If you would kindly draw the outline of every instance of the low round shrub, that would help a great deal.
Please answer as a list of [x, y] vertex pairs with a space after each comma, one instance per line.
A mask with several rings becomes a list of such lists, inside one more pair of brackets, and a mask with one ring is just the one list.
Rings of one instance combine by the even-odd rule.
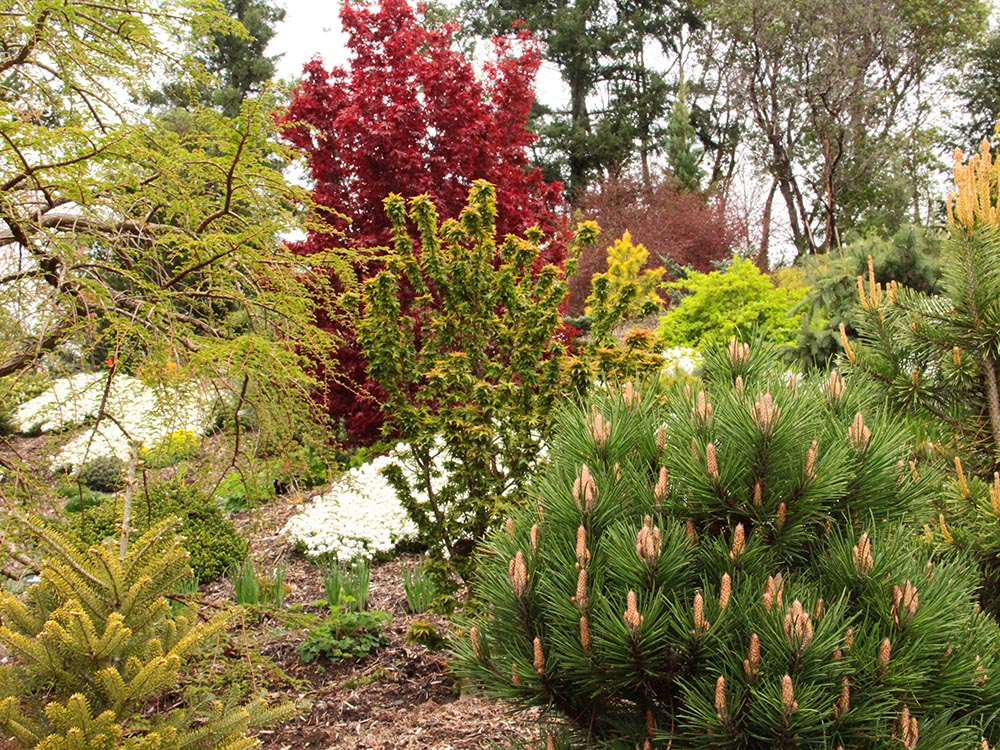
[[124, 474], [125, 464], [119, 457], [107, 455], [109, 456], [100, 456], [84, 464], [79, 470], [78, 477], [87, 488], [96, 492], [113, 493], [122, 489], [126, 483]]
[[[180, 519], [178, 530], [190, 555], [189, 563], [201, 583], [212, 581], [238, 566], [247, 555], [248, 544], [217, 503], [204, 491], [180, 477], [149, 486], [147, 491], [138, 491], [133, 501], [132, 534], [136, 536], [166, 517], [174, 516]], [[69, 533], [87, 545], [97, 544], [107, 538], [119, 536], [122, 516], [122, 498], [110, 498], [99, 506], [88, 509], [70, 522]]]
[[801, 317], [792, 311], [806, 296], [808, 289], [778, 287], [749, 260], [734, 258], [732, 265], [725, 269], [705, 274], [693, 272], [684, 279], [666, 284], [667, 289], [685, 289], [689, 294], [660, 318], [656, 332], [667, 346], [685, 346], [701, 349], [710, 344], [723, 344], [733, 335], [745, 341], [758, 333], [779, 346], [794, 344]]
[[141, 456], [147, 465], [152, 468], [162, 468], [175, 465], [182, 461], [196, 455], [201, 445], [201, 437], [192, 430], [178, 430], [167, 434], [151, 447], [142, 449]]
[[597, 393], [590, 402], [564, 410], [545, 470], [532, 487], [538, 502], [513, 514], [506, 527], [490, 536], [478, 561], [476, 615], [456, 644], [456, 671], [483, 691], [523, 706], [545, 707], [554, 747], [621, 748], [856, 748], [922, 747], [954, 750], [995, 744], [1000, 736], [996, 622], [975, 607], [976, 570], [963, 558], [935, 554], [912, 519], [922, 518], [941, 483], [909, 462], [903, 433], [856, 388], [834, 374], [825, 380], [793, 378], [766, 366], [774, 352], [735, 343], [705, 352], [703, 385], [666, 396]]

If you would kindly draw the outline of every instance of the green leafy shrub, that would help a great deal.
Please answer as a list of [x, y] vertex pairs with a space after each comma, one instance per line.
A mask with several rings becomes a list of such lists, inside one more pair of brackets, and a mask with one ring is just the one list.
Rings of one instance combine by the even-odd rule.
[[732, 265], [724, 270], [707, 273], [692, 272], [685, 279], [666, 283], [665, 288], [687, 290], [688, 294], [661, 318], [656, 332], [667, 346], [687, 346], [699, 349], [713, 343], [724, 343], [734, 336], [745, 342], [758, 332], [777, 345], [793, 344], [800, 324], [799, 318], [792, 315], [792, 311], [806, 296], [805, 288], [789, 289], [778, 287], [750, 261], [734, 258]]
[[[131, 532], [139, 534], [165, 517], [174, 516], [180, 519], [179, 531], [190, 554], [190, 565], [202, 582], [210, 582], [238, 566], [247, 554], [248, 544], [215, 501], [203, 490], [186, 482], [182, 476], [152, 485], [137, 492], [134, 502]], [[122, 515], [122, 498], [109, 498], [100, 505], [81, 513], [80, 518], [72, 519], [68, 528], [69, 533], [86, 545], [97, 544], [110, 537], [119, 538]]]
[[237, 512], [257, 507], [294, 488], [304, 489], [326, 483], [329, 478], [330, 467], [326, 457], [317, 447], [292, 445], [283, 455], [250, 461], [244, 466], [227, 472], [215, 489], [214, 496], [228, 512]]
[[[26, 522], [49, 556], [43, 564], [40, 583], [31, 586], [23, 600], [0, 592], [0, 643], [14, 659], [0, 665], [0, 729], [5, 747], [62, 750], [141, 750], [183, 747], [223, 748], [254, 747], [249, 731], [285, 719], [294, 710], [288, 705], [273, 708], [256, 701], [244, 706], [203, 701], [196, 707], [177, 701], [185, 663], [226, 626], [224, 615], [202, 623], [194, 610], [175, 611], [166, 597], [191, 575], [186, 556], [169, 520], [154, 525], [121, 556], [117, 547], [99, 545], [86, 551], [47, 527]], [[153, 712], [148, 708], [169, 694], [171, 698]]]
[[140, 456], [149, 468], [163, 468], [176, 465], [182, 461], [194, 457], [201, 448], [201, 437], [191, 430], [178, 430], [167, 434], [153, 446], [141, 449]]
[[882, 414], [861, 387], [837, 377], [796, 379], [773, 369], [774, 349], [734, 343], [705, 351], [703, 388], [674, 391], [667, 399], [608, 391], [563, 412], [546, 467], [534, 486], [538, 504], [514, 511], [506, 528], [489, 536], [477, 565], [478, 614], [455, 645], [457, 672], [481, 689], [521, 706], [543, 706], [562, 747], [627, 748], [856, 748], [918, 747], [957, 750], [1000, 738], [996, 622], [974, 607], [975, 575], [965, 560], [934, 554], [911, 519], [923, 514], [940, 481], [912, 469], [899, 425]]
[[125, 485], [125, 464], [119, 457], [110, 455], [97, 457], [81, 466], [78, 475], [79, 480], [88, 488], [96, 492], [107, 493], [113, 493], [122, 489]]
[[425, 618], [416, 618], [409, 623], [405, 637], [408, 643], [421, 645], [430, 650], [435, 651], [443, 649], [447, 645], [447, 640], [441, 633], [437, 626], [432, 622]]
[[66, 500], [64, 510], [68, 513], [78, 513], [84, 510], [98, 506], [107, 501], [107, 493], [95, 491], [78, 482], [72, 481], [70, 477], [65, 477], [56, 484], [56, 491], [58, 495]]
[[328, 615], [317, 624], [309, 628], [305, 638], [298, 647], [298, 656], [306, 663], [322, 657], [332, 661], [346, 659], [360, 659], [389, 642], [384, 632], [391, 619], [389, 613], [377, 610], [373, 611], [362, 610], [332, 609]]
[[[561, 271], [555, 265], [542, 265], [543, 236], [534, 229], [524, 239], [509, 234], [498, 246], [496, 239], [496, 195], [493, 186], [477, 180], [459, 219], [440, 223], [435, 207], [427, 195], [412, 199], [408, 208], [403, 198], [393, 195], [384, 202], [394, 236], [394, 252], [386, 256], [385, 268], [365, 284], [363, 314], [358, 330], [371, 377], [385, 390], [387, 429], [409, 443], [420, 489], [431, 488], [428, 503], [418, 503], [401, 470], [389, 475], [402, 503], [417, 526], [420, 542], [463, 577], [469, 574], [472, 549], [504, 507], [524, 501], [523, 487], [548, 432], [548, 414], [561, 395], [561, 376], [566, 347], [555, 337], [560, 327], [559, 307], [567, 292]], [[431, 483], [436, 460], [445, 455], [446, 484]], [[596, 238], [596, 227], [584, 225], [577, 242], [589, 242]], [[409, 222], [413, 222], [421, 250], [417, 251]]]

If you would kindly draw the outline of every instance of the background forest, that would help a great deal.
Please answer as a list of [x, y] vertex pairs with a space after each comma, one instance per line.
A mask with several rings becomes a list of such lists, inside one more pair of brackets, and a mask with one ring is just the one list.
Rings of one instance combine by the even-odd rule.
[[[1000, 47], [989, 4], [975, 0], [838, 3], [748, 1], [672, 3], [507, 0], [414, 6], [403, 0], [342, 5], [348, 58], [338, 67], [314, 57], [294, 81], [278, 81], [267, 48], [285, 12], [268, 0], [0, 1], [0, 748], [242, 748], [285, 741], [326, 696], [388, 680], [378, 669], [321, 689], [336, 671], [416, 648], [452, 686], [531, 710], [517, 739], [532, 747], [872, 747], [994, 748], [1000, 741], [1000, 563], [1000, 169], [992, 153], [1000, 102]], [[268, 675], [241, 676], [256, 641], [281, 640]], [[566, 105], [535, 98], [541, 68], [559, 73]], [[393, 605], [380, 591], [390, 572], [405, 595]]]

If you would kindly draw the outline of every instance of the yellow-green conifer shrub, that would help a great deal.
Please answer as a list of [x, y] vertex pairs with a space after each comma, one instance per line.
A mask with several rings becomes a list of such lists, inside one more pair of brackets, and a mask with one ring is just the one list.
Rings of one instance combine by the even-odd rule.
[[1000, 737], [996, 621], [975, 607], [976, 574], [965, 559], [939, 555], [924, 541], [917, 519], [941, 483], [912, 470], [902, 430], [864, 390], [836, 375], [798, 380], [773, 367], [774, 349], [735, 342], [706, 350], [702, 383], [661, 396], [629, 389], [596, 392], [589, 400], [565, 407], [550, 445], [549, 460], [533, 487], [538, 502], [512, 513], [508, 524], [486, 540], [478, 565], [478, 609], [456, 645], [456, 670], [472, 684], [519, 707], [542, 706], [552, 748], [745, 750], [930, 748], [944, 750], [995, 747]]
[[[548, 434], [550, 412], [564, 396], [562, 381], [567, 346], [558, 337], [561, 324], [559, 308], [566, 295], [563, 269], [539, 263], [545, 240], [538, 229], [496, 240], [496, 188], [484, 181], [474, 183], [460, 218], [441, 221], [429, 196], [419, 196], [408, 202], [394, 194], [384, 202], [394, 231], [395, 251], [385, 256], [385, 268], [364, 284], [363, 314], [357, 328], [372, 378], [386, 391], [384, 410], [389, 428], [408, 442], [420, 489], [428, 493], [428, 502], [417, 502], [401, 471], [389, 476], [432, 556], [464, 577], [469, 574], [472, 548], [503, 514], [502, 509], [526, 501], [523, 488]], [[596, 239], [596, 226], [584, 222], [573, 237], [576, 249]], [[434, 467], [442, 458], [449, 476], [441, 483]]]
[[174, 613], [166, 596], [192, 574], [171, 520], [164, 520], [150, 529], [121, 556], [118, 545], [102, 545], [80, 550], [68, 538], [28, 519], [24, 522], [48, 555], [43, 564], [40, 582], [30, 587], [23, 598], [0, 593], [0, 644], [14, 659], [0, 666], [0, 735], [6, 742], [3, 747], [54, 750], [164, 750], [178, 748], [241, 750], [259, 744], [247, 734], [252, 728], [272, 724], [291, 714], [291, 706], [229, 705], [219, 702], [196, 709], [170, 700], [168, 709], [152, 705], [165, 695], [180, 693], [181, 670], [186, 660], [227, 623], [223, 615], [201, 623], [195, 610]]
[[[633, 319], [656, 311], [660, 306], [661, 302], [657, 292], [663, 282], [664, 268], [651, 269], [643, 271], [650, 255], [643, 244], [632, 244], [630, 232], [625, 231], [622, 237], [608, 248], [608, 273], [595, 275], [595, 283], [598, 278], [605, 277], [608, 281], [608, 296], [613, 299], [624, 298], [625, 308], [621, 311], [623, 319]], [[593, 294], [587, 301], [585, 311], [589, 317], [595, 313]]]

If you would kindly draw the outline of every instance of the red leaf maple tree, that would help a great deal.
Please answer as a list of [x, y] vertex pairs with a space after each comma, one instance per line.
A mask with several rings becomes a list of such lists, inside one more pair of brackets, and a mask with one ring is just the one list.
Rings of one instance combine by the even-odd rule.
[[[390, 226], [382, 202], [392, 192], [408, 197], [429, 194], [442, 217], [456, 217], [464, 206], [474, 180], [484, 179], [496, 186], [498, 235], [519, 234], [537, 225], [549, 239], [537, 263], [563, 265], [568, 222], [560, 183], [546, 183], [539, 169], [530, 167], [528, 149], [536, 137], [526, 127], [534, 96], [534, 80], [541, 61], [539, 44], [525, 32], [493, 40], [493, 53], [478, 75], [471, 61], [453, 44], [457, 26], [448, 22], [435, 28], [424, 22], [423, 11], [402, 0], [382, 0], [377, 7], [345, 1], [340, 14], [351, 55], [349, 65], [327, 70], [319, 58], [306, 63], [303, 79], [281, 121], [284, 139], [305, 153], [317, 205], [330, 209], [323, 219], [341, 234], [313, 232], [291, 246], [294, 253], [308, 255], [335, 247], [370, 248], [389, 244]], [[378, 387], [367, 378], [367, 366], [350, 329], [335, 315], [335, 299], [317, 300], [318, 324], [339, 334], [344, 341], [330, 372], [317, 362], [317, 374], [325, 384], [325, 406], [331, 417], [342, 421], [349, 443], [369, 443], [378, 438], [381, 421]], [[378, 268], [377, 258], [354, 265], [360, 281], [374, 274]]]

